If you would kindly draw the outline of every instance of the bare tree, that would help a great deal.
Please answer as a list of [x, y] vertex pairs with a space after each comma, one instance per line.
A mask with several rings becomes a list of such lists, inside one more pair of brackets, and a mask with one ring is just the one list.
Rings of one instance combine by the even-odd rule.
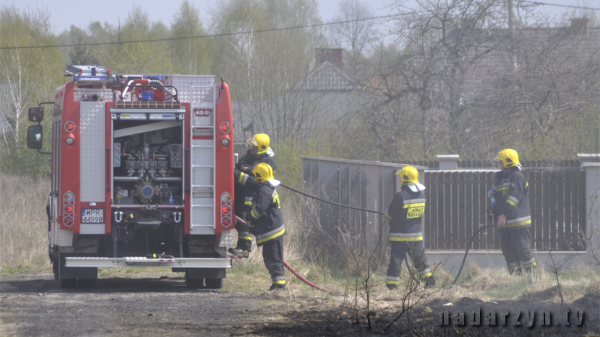
[[[62, 78], [61, 74], [64, 63], [58, 50], [54, 49], [44, 50], [10, 48], [37, 45], [55, 44], [55, 40], [50, 23], [50, 14], [43, 10], [33, 10], [22, 12], [14, 6], [0, 7], [0, 46], [7, 48], [0, 51], [0, 81], [5, 83], [7, 89], [2, 98], [8, 107], [9, 129], [4, 132], [0, 141], [0, 164], [4, 172], [37, 175], [41, 172], [48, 172], [49, 168], [47, 158], [40, 159], [38, 154], [31, 151], [26, 147], [26, 128], [25, 128], [27, 108], [32, 105], [36, 105], [41, 101], [47, 101], [49, 97], [53, 97], [54, 90], [61, 82]], [[51, 118], [46, 118], [43, 124], [48, 126], [51, 122]]]
[[528, 158], [562, 158], [588, 148], [593, 151], [600, 124], [598, 109], [599, 39], [599, 29], [590, 27], [590, 21], [585, 19], [564, 20], [559, 24], [532, 18], [527, 23], [515, 20], [509, 28], [504, 0], [459, 0], [455, 1], [422, 1], [416, 10], [404, 10], [398, 6], [399, 17], [394, 18], [397, 47], [381, 46], [372, 53], [364, 71], [365, 76], [356, 80], [365, 88], [366, 99], [357, 108], [353, 122], [363, 136], [352, 135], [354, 139], [361, 138], [362, 152], [376, 160], [424, 159], [434, 153], [457, 153], [466, 158], [489, 158], [503, 147], [516, 148]]
[[[212, 42], [208, 37], [201, 39], [185, 39], [172, 41], [171, 46], [171, 57], [175, 62], [175, 71], [179, 73], [192, 74], [210, 74], [213, 49]], [[207, 35], [200, 18], [200, 13], [198, 9], [188, 1], [184, 1], [181, 5], [171, 25], [170, 33], [172, 37], [177, 38]]]
[[[219, 67], [232, 87], [233, 99], [254, 102], [252, 116], [256, 131], [270, 133], [273, 142], [281, 142], [287, 137], [297, 140], [305, 138], [320, 123], [314, 116], [319, 112], [316, 107], [317, 99], [310, 93], [297, 89], [297, 84], [301, 82], [309, 72], [314, 64], [314, 48], [324, 42], [319, 28], [313, 28], [244, 34], [222, 38], [216, 42], [220, 62]], [[220, 33], [278, 28], [308, 25], [320, 22], [314, 3], [307, 1], [276, 1], [272, 0], [254, 1], [244, 1], [232, 0], [225, 3], [214, 16], [220, 18], [215, 23], [216, 31]]]
[[363, 67], [365, 57], [371, 50], [372, 45], [380, 34], [375, 27], [376, 21], [370, 20], [359, 21], [362, 19], [376, 16], [374, 12], [366, 5], [357, 0], [343, 0], [338, 3], [338, 14], [332, 18], [332, 22], [344, 22], [346, 23], [333, 25], [329, 26], [329, 37], [334, 46], [347, 50], [344, 68], [351, 76], [358, 75]]

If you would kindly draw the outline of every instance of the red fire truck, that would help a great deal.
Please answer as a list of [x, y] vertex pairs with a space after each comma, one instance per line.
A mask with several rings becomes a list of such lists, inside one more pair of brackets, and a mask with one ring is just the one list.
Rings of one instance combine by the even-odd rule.
[[184, 272], [187, 286], [220, 288], [227, 269], [232, 266], [232, 257], [227, 255], [227, 247], [232, 246], [234, 184], [233, 179], [234, 162], [231, 100], [228, 86], [223, 80], [216, 82], [214, 76], [185, 75], [118, 75], [101, 66], [69, 65], [64, 72], [72, 79], [56, 90], [54, 102], [43, 102], [29, 109], [29, 120], [38, 123], [28, 128], [28, 146], [39, 151], [42, 147], [43, 104], [53, 105], [52, 126], [52, 180], [47, 209], [48, 219], [49, 254], [56, 278], [62, 287], [73, 287], [97, 279], [97, 267], [170, 267], [173, 271]]

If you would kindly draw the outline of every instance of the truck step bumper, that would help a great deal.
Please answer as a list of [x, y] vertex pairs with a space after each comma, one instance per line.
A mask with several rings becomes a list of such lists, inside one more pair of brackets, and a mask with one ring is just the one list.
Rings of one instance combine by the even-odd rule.
[[65, 257], [65, 267], [165, 267], [196, 268], [231, 268], [233, 260], [229, 257], [215, 258], [157, 258], [135, 257], [112, 258], [108, 257]]

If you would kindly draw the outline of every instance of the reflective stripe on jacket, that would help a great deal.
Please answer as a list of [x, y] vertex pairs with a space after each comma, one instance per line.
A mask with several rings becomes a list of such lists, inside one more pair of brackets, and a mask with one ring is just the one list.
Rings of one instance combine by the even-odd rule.
[[419, 241], [423, 240], [422, 233], [422, 219], [425, 209], [426, 202], [424, 192], [422, 191], [413, 192], [406, 186], [402, 186], [401, 191], [396, 194], [389, 206], [385, 216], [390, 222], [390, 241]]
[[494, 188], [494, 196], [496, 200], [496, 205], [494, 209], [494, 213], [497, 222], [497, 217], [503, 213], [506, 217], [506, 224], [499, 229], [510, 229], [531, 227], [531, 215], [528, 192], [528, 183], [525, 177], [518, 168], [514, 167], [497, 173]]
[[276, 167], [273, 157], [267, 154], [253, 156], [250, 149], [238, 161], [237, 167], [239, 168], [242, 164], [249, 167], [244, 173], [238, 169], [234, 170], [235, 178], [235, 202], [236, 214], [239, 214], [240, 211], [249, 212], [252, 205], [252, 200], [254, 193], [258, 186], [251, 171], [257, 164], [263, 162], [271, 166], [275, 173]]
[[255, 192], [252, 201], [252, 208], [249, 217], [251, 221], [251, 228], [255, 228], [253, 231], [256, 236], [257, 242], [259, 246], [271, 240], [278, 238], [284, 234], [285, 230], [280, 208], [280, 201], [276, 189], [267, 182], [258, 185], [258, 188]]

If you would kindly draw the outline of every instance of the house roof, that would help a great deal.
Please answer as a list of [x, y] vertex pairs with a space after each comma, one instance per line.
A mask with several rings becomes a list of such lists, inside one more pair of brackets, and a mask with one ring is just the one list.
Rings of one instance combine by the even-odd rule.
[[265, 104], [262, 102], [240, 101], [232, 101], [232, 111], [234, 124], [233, 128], [234, 134], [234, 144], [239, 145], [244, 145], [245, 143], [253, 134], [255, 132], [252, 117]]
[[304, 79], [295, 86], [293, 90], [320, 91], [318, 92], [336, 91], [340, 92], [351, 91], [359, 87], [345, 74], [337, 67], [327, 60], [326, 60], [310, 72], [308, 74]]

